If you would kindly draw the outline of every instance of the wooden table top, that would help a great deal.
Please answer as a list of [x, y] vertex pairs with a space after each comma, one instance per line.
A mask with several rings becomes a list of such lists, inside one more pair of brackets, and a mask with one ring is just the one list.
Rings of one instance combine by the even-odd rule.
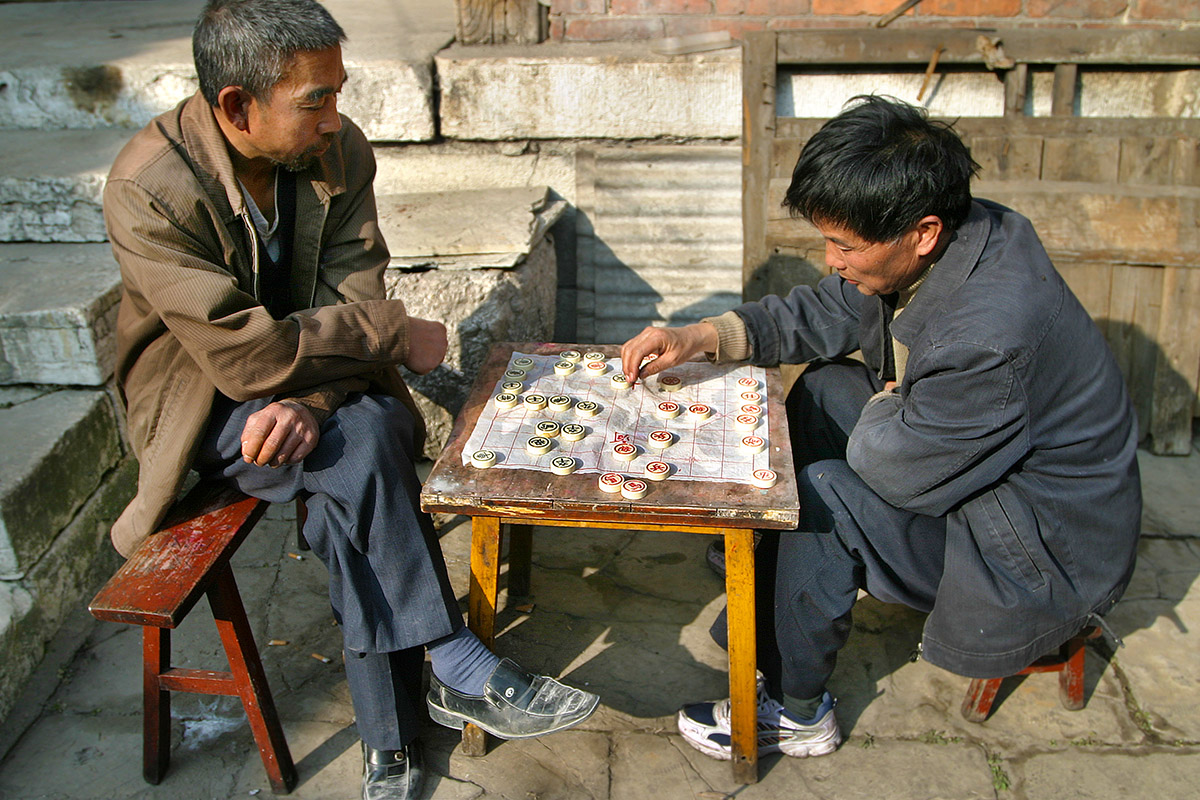
[[792, 529], [798, 524], [798, 498], [779, 370], [767, 370], [767, 399], [771, 467], [778, 475], [777, 485], [765, 490], [746, 484], [678, 479], [652, 484], [650, 493], [641, 500], [630, 500], [600, 491], [596, 474], [555, 475], [547, 471], [512, 468], [479, 469], [462, 463], [462, 450], [514, 351], [547, 356], [566, 350], [602, 352], [611, 357], [619, 354], [619, 346], [507, 342], [494, 345], [453, 428], [448, 443], [426, 481], [420, 498], [423, 510], [471, 515], [519, 517], [535, 525], [538, 519], [589, 521], [612, 525], [644, 523], [718, 527]]

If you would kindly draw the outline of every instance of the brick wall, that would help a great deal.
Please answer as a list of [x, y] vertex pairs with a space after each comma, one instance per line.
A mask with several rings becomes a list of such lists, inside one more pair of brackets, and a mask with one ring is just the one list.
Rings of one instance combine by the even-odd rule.
[[[746, 31], [795, 28], [866, 27], [901, 4], [901, 0], [550, 0], [550, 38], [554, 41], [604, 41], [646, 39], [727, 30], [737, 39]], [[1200, 2], [1196, 0], [925, 0], [893, 22], [891, 27], [916, 26], [1001, 27], [1134, 28], [1170, 29], [1200, 25]]]

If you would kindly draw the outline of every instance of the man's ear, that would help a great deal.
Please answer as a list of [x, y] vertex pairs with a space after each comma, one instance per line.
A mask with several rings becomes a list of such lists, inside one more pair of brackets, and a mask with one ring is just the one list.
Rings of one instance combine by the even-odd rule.
[[918, 256], [928, 256], [936, 250], [942, 234], [945, 230], [945, 225], [939, 216], [930, 215], [921, 219], [916, 226], [916, 231], [918, 236], [917, 245]]
[[243, 132], [247, 131], [249, 126], [249, 107], [254, 101], [252, 96], [239, 86], [227, 86], [219, 91], [217, 110], [230, 125]]

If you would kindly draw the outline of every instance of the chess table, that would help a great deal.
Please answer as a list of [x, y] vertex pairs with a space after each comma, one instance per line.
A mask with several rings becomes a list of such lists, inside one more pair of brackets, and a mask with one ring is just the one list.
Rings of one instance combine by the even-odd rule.
[[[493, 645], [502, 534], [509, 531], [509, 596], [528, 594], [533, 525], [575, 528], [615, 528], [722, 535], [725, 544], [733, 766], [734, 779], [742, 783], [757, 783], [755, 579], [753, 529], [793, 529], [798, 523], [798, 499], [779, 371], [767, 369], [766, 396], [770, 466], [778, 475], [777, 484], [765, 490], [744, 482], [703, 481], [675, 478], [653, 483], [646, 497], [634, 500], [601, 491], [595, 474], [556, 475], [546, 470], [529, 468], [481, 469], [463, 461], [463, 448], [482, 411], [491, 403], [514, 352], [549, 356], [567, 350], [601, 352], [610, 357], [618, 355], [618, 346], [545, 343], [502, 343], [494, 345], [454, 426], [447, 445], [425, 483], [420, 499], [423, 510], [470, 516], [472, 523], [468, 626], [489, 646]], [[463, 733], [464, 753], [483, 756], [487, 748], [486, 734], [469, 724]]]

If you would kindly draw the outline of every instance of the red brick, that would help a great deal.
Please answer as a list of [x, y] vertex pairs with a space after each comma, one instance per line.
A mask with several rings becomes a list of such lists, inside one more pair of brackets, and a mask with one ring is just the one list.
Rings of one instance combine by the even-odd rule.
[[1056, 17], [1093, 20], [1118, 18], [1129, 5], [1128, 0], [1027, 0], [1026, 14], [1031, 17]]
[[570, 20], [566, 22], [563, 41], [601, 41], [634, 40], [661, 38], [665, 33], [661, 19], [632, 18], [628, 19], [609, 18], [592, 20]]
[[[812, 13], [817, 16], [883, 15], [891, 11], [900, 4], [898, 0], [813, 0]], [[913, 14], [911, 10], [905, 14]]]
[[725, 15], [744, 14], [750, 16], [764, 16], [775, 17], [796, 16], [809, 14], [811, 10], [811, 0], [715, 0], [715, 13], [720, 16]]
[[760, 20], [740, 18], [726, 19], [718, 19], [699, 17], [676, 17], [664, 19], [667, 36], [684, 36], [692, 34], [720, 31], [728, 31], [734, 40], [744, 39], [744, 34], [749, 31], [760, 31], [766, 29], [766, 20]]
[[607, 10], [607, 0], [551, 0], [550, 13], [562, 15], [595, 14], [604, 14]]
[[549, 22], [549, 32], [548, 37], [551, 42], [562, 42], [564, 37], [565, 23], [560, 17], [552, 17]]
[[809, 16], [811, 17], [797, 17], [775, 18], [768, 21], [768, 30], [787, 30], [828, 28], [832, 29], [853, 28], [862, 28], [861, 20], [830, 20]]
[[917, 7], [921, 16], [941, 16], [1004, 17], [1016, 16], [1020, 14], [1022, 4], [1021, 0], [926, 0]]
[[1133, 7], [1133, 16], [1142, 19], [1153, 19], [1187, 21], [1192, 21], [1200, 19], [1200, 4], [1193, 0], [1141, 0]]
[[712, 0], [611, 0], [610, 15], [657, 15], [680, 14], [712, 14]]

